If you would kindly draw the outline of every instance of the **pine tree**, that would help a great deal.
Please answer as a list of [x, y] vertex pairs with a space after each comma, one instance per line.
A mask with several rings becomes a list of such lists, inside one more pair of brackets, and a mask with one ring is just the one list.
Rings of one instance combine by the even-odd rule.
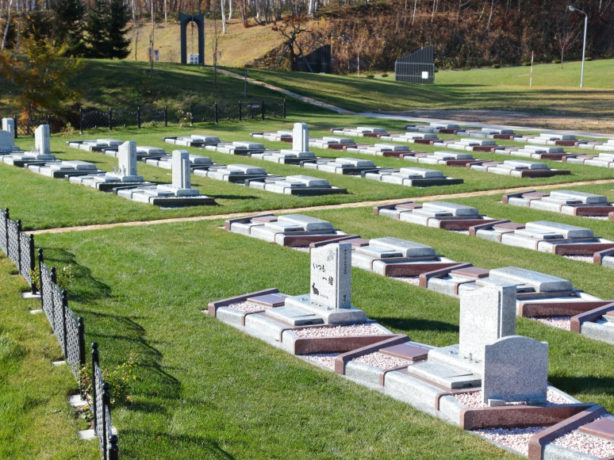
[[129, 12], [127, 7], [123, 0], [111, 0], [110, 3], [108, 30], [109, 48], [110, 55], [107, 57], [123, 59], [129, 55], [130, 51], [129, 47], [131, 42], [125, 36], [129, 29], [127, 25], [130, 18]]
[[53, 14], [52, 25], [52, 33], [56, 43], [66, 45], [67, 55], [72, 56], [79, 56], [85, 54], [85, 47], [83, 34], [84, 32], [84, 17], [85, 9], [80, 0], [55, 0], [52, 5]]
[[109, 19], [108, 4], [103, 0], [95, 0], [93, 7], [89, 11], [85, 28], [87, 49], [86, 50], [86, 57], [103, 58], [109, 57], [109, 42], [108, 27]]

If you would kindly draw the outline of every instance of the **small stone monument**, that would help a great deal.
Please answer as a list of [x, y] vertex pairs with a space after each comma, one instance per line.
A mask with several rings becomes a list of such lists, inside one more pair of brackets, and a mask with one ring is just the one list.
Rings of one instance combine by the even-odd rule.
[[136, 141], [127, 141], [119, 146], [117, 157], [118, 157], [118, 170], [116, 175], [127, 181], [134, 181], [143, 180], [143, 178], [137, 174], [136, 145]]
[[310, 293], [298, 296], [287, 297], [284, 307], [267, 310], [267, 315], [276, 319], [293, 325], [310, 324], [342, 324], [363, 322], [367, 319], [364, 312], [351, 306], [351, 246], [348, 242], [338, 244], [331, 244], [311, 250], [311, 264]]
[[492, 405], [501, 404], [505, 402], [517, 402], [542, 403], [546, 402], [548, 369], [548, 344], [526, 337], [513, 335], [501, 338], [490, 344], [485, 345], [482, 378], [483, 402]]
[[15, 122], [13, 118], [3, 118], [2, 121], [2, 130], [5, 131], [9, 132], [12, 137], [12, 142], [14, 142], [15, 136]]
[[503, 337], [515, 334], [516, 312], [516, 286], [508, 285], [493, 283], [471, 291], [465, 291], [461, 293], [460, 302], [459, 349], [459, 357], [473, 361], [482, 361], [484, 356], [484, 346], [490, 344]]
[[308, 127], [306, 123], [295, 123], [293, 128], [292, 141], [292, 150], [295, 152], [309, 152], [309, 132]]
[[42, 124], [37, 127], [35, 131], [35, 149], [38, 154], [43, 155], [47, 155], [51, 153], [50, 144], [50, 129], [48, 124]]
[[351, 304], [351, 244], [344, 244], [328, 245], [311, 249], [311, 264], [310, 287], [311, 302], [333, 308], [349, 308]]
[[172, 187], [179, 190], [184, 189], [191, 189], [190, 176], [191, 171], [190, 166], [189, 153], [185, 150], [174, 150], [172, 153]]

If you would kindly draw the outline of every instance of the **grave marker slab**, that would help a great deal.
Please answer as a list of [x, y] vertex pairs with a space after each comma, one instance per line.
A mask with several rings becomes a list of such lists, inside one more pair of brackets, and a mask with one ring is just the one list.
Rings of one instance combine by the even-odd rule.
[[311, 301], [314, 303], [337, 309], [342, 308], [349, 308], [351, 304], [351, 244], [347, 243], [328, 245], [311, 249], [311, 262], [310, 289]]
[[38, 126], [35, 130], [35, 149], [39, 154], [43, 155], [47, 155], [51, 153], [50, 146], [50, 130], [49, 125], [43, 124]]

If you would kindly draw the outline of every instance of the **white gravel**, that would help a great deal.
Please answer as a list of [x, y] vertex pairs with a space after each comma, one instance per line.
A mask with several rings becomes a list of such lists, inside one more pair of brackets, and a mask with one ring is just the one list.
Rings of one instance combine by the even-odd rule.
[[247, 301], [229, 305], [226, 307], [228, 308], [246, 313], [256, 312], [263, 311], [269, 307], [264, 306], [264, 305], [253, 302]]
[[614, 455], [614, 442], [606, 439], [593, 436], [575, 430], [560, 437], [555, 439], [552, 443], [558, 446], [569, 448], [582, 453], [600, 458], [612, 458]]
[[554, 317], [540, 318], [533, 318], [537, 321], [543, 324], [553, 327], [569, 331], [570, 329], [570, 322], [571, 316], [552, 316]]
[[589, 263], [593, 263], [593, 257], [591, 256], [577, 255], [566, 255], [563, 257], [573, 260], [580, 261]]
[[315, 353], [317, 354], [304, 355], [303, 357], [308, 361], [314, 363], [332, 370], [334, 370], [334, 359], [341, 353]]
[[536, 433], [541, 431], [547, 427], [540, 426], [533, 426], [531, 427], [499, 428], [473, 430], [480, 436], [510, 448], [525, 456], [528, 456], [528, 444], [531, 436]]
[[396, 278], [393, 278], [401, 281], [415, 286], [419, 286], [419, 277], [394, 277]]
[[301, 338], [314, 338], [337, 337], [367, 336], [374, 335], [382, 335], [385, 333], [381, 328], [374, 324], [362, 324], [360, 325], [347, 325], [331, 327], [313, 327], [295, 330], [294, 333]]
[[[460, 393], [454, 395], [455, 399], [470, 409], [475, 409], [488, 407], [487, 404], [482, 402], [483, 394], [481, 390], [469, 393]], [[563, 396], [556, 392], [548, 388], [547, 395], [547, 400], [551, 405], [572, 403], [573, 401], [567, 399]], [[511, 403], [507, 403], [508, 406], [520, 405], [524, 403], [513, 402]]]
[[401, 358], [388, 355], [378, 352], [373, 352], [359, 357], [353, 360], [359, 362], [384, 370], [388, 370], [401, 367], [410, 365], [412, 363], [409, 361]]

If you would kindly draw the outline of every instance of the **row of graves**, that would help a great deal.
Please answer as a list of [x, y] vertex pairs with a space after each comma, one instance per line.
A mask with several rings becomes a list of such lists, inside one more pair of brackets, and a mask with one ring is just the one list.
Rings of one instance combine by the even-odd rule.
[[227, 324], [309, 362], [394, 398], [474, 433], [501, 447], [534, 459], [551, 458], [598, 458], [614, 456], [614, 418], [602, 407], [579, 401], [548, 383], [548, 344], [515, 334], [516, 285], [504, 282], [486, 281], [460, 293], [460, 321], [459, 344], [440, 348], [412, 341], [408, 336], [394, 333], [366, 316], [365, 312], [351, 304], [351, 275], [353, 248], [351, 242], [335, 242], [311, 248], [309, 292], [298, 296], [287, 295], [272, 288], [211, 302], [205, 312]]
[[[155, 184], [145, 181], [143, 177], [137, 174], [136, 159], [136, 142], [104, 141], [114, 146], [119, 168], [111, 172], [98, 169], [94, 163], [77, 160], [62, 161], [57, 159], [50, 151], [50, 135], [49, 126], [45, 124], [37, 127], [35, 131], [35, 151], [6, 153], [2, 157], [4, 163], [28, 169], [33, 172], [47, 177], [67, 179], [72, 183], [89, 186], [105, 192], [113, 192], [119, 196], [141, 202], [164, 207], [191, 206], [215, 203], [214, 199], [201, 194], [198, 190], [190, 187], [190, 169], [186, 151], [172, 156], [173, 172], [172, 184]], [[6, 118], [8, 126], [14, 120]]]
[[563, 214], [567, 215], [587, 217], [592, 218], [614, 220], [614, 205], [608, 201], [606, 196], [589, 193], [570, 190], [556, 190], [549, 193], [545, 193], [532, 190], [526, 192], [510, 193], [503, 195], [502, 202], [507, 204]]
[[455, 261], [440, 254], [433, 247], [412, 241], [391, 237], [374, 238], [367, 240], [334, 228], [330, 222], [304, 215], [279, 215], [266, 214], [257, 216], [227, 220], [224, 227], [229, 231], [283, 246], [306, 251], [328, 244], [337, 243], [350, 243], [352, 250], [351, 265], [355, 267], [453, 297], [458, 297], [466, 290], [473, 290], [485, 284], [505, 283], [516, 286], [517, 303], [516, 310], [517, 315], [537, 320], [547, 325], [578, 333], [594, 339], [614, 344], [614, 301], [602, 299], [574, 288], [570, 281], [551, 275], [517, 267], [505, 267], [489, 270], [474, 266], [470, 263]]
[[504, 219], [497, 219], [480, 214], [478, 208], [447, 202], [439, 202], [421, 203], [407, 202], [403, 203], [376, 207], [374, 213], [414, 224], [461, 232], [499, 243], [557, 255], [614, 268], [614, 241], [595, 236], [592, 229], [549, 221], [536, 221], [523, 224]]

